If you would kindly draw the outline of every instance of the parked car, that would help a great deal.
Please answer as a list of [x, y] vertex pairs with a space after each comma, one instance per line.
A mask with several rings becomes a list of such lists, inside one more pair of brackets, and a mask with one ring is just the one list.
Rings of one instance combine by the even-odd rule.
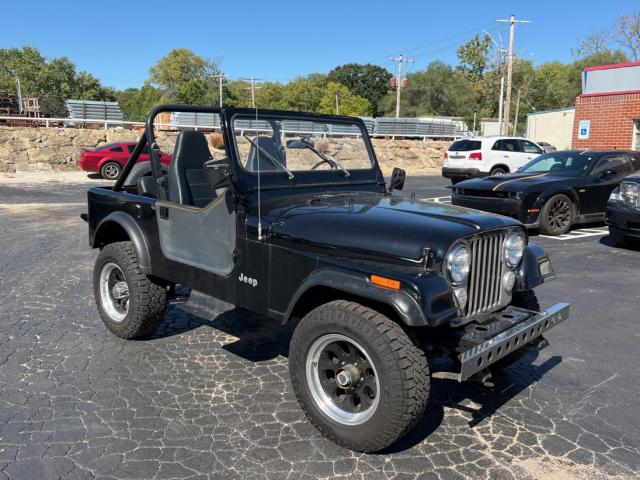
[[537, 145], [541, 147], [544, 153], [548, 153], [550, 152], [557, 151], [557, 148], [547, 142], [535, 142]]
[[449, 178], [453, 184], [465, 179], [479, 177], [501, 175], [514, 171], [539, 155], [543, 153], [543, 149], [532, 141], [518, 137], [487, 136], [467, 138], [454, 141], [444, 155], [444, 166], [441, 173], [445, 178]]
[[536, 158], [513, 174], [463, 181], [453, 187], [452, 204], [505, 215], [517, 219], [530, 228], [538, 228], [547, 235], [563, 235], [576, 223], [603, 221], [609, 196], [625, 176], [640, 169], [640, 152], [616, 150], [604, 151], [586, 151], [570, 150], [547, 153]]
[[[99, 173], [104, 178], [110, 180], [118, 179], [124, 166], [135, 147], [136, 142], [120, 142], [107, 144], [96, 148], [83, 148], [77, 163], [83, 171]], [[139, 157], [138, 161], [149, 161], [149, 150], [145, 146], [145, 149]], [[161, 153], [161, 162], [167, 165], [171, 162], [171, 154]]]
[[635, 243], [640, 241], [640, 172], [626, 177], [621, 183], [619, 188], [617, 188], [612, 192], [607, 205], [605, 221], [609, 228], [610, 237], [616, 245], [623, 246], [631, 242]]
[[[291, 385], [306, 416], [325, 436], [350, 449], [369, 452], [383, 449], [409, 431], [426, 409], [430, 386], [430, 369], [445, 363], [460, 382], [513, 363], [526, 350], [539, 348], [543, 333], [569, 317], [569, 305], [563, 302], [542, 310], [532, 289], [556, 276], [545, 250], [531, 243], [520, 223], [510, 218], [408, 198], [392, 192], [403, 187], [405, 174], [395, 168], [387, 187], [363, 121], [358, 118], [267, 110], [167, 105], [152, 109], [140, 145], [155, 145], [154, 118], [165, 111], [220, 114], [226, 155], [213, 160], [202, 131], [181, 131], [177, 138], [174, 158], [165, 176], [160, 167], [158, 151], [152, 149], [152, 175], [129, 178], [137, 157], [130, 158], [113, 188], [94, 187], [88, 191], [88, 221], [90, 246], [100, 249], [94, 268], [94, 293], [100, 316], [108, 330], [125, 339], [148, 336], [159, 325], [176, 284], [182, 285], [180, 308], [210, 319], [235, 305], [277, 320], [281, 324], [297, 320], [288, 351]], [[304, 126], [304, 131], [281, 130], [284, 124]]]

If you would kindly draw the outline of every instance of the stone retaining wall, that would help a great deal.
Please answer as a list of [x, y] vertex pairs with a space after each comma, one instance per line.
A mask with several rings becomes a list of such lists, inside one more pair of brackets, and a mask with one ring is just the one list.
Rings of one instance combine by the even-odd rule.
[[[104, 130], [63, 128], [0, 127], [0, 172], [49, 171], [70, 170], [77, 169], [75, 162], [83, 147], [93, 148], [111, 142], [136, 140], [142, 132], [118, 128]], [[450, 143], [449, 141], [372, 139], [383, 173], [387, 174], [396, 166], [403, 168], [410, 174], [439, 174], [443, 160], [443, 152]], [[158, 139], [161, 149], [172, 152], [177, 132], [159, 132]]]

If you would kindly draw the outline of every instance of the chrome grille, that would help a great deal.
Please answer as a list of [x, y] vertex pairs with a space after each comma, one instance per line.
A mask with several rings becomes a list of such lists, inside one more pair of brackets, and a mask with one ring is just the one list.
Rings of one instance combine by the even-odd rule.
[[499, 307], [506, 305], [509, 301], [509, 294], [503, 291], [501, 281], [505, 267], [503, 256], [503, 247], [507, 231], [492, 232], [472, 238], [468, 241], [471, 259], [468, 286], [468, 299], [466, 317], [470, 319], [484, 313], [492, 311]]

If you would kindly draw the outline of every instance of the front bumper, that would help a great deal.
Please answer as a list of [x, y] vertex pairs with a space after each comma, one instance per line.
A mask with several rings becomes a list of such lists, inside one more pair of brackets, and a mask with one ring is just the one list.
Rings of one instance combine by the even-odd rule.
[[510, 307], [500, 312], [488, 323], [468, 325], [460, 343], [465, 349], [458, 356], [460, 363], [459, 381], [463, 381], [491, 365], [507, 355], [525, 346], [562, 321], [568, 319], [570, 306], [568, 303], [559, 303], [542, 312], [536, 312], [514, 307]]
[[609, 227], [612, 227], [618, 230], [626, 236], [640, 238], [640, 209], [635, 208], [620, 204], [616, 205], [610, 203], [607, 207], [606, 211], [605, 222]]
[[487, 172], [483, 172], [476, 168], [462, 168], [442, 167], [442, 176], [446, 178], [462, 179], [466, 179], [482, 177], [488, 176], [490, 174]]

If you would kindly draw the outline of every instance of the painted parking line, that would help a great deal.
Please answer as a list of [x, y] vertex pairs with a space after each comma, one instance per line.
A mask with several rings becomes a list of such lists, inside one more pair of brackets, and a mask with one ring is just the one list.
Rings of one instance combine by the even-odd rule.
[[447, 204], [451, 204], [451, 196], [444, 196], [440, 197], [434, 197], [426, 198], [423, 200], [433, 202]]
[[599, 236], [608, 234], [608, 227], [598, 227], [596, 228], [589, 228], [577, 229], [570, 232], [566, 234], [556, 236], [540, 235], [538, 237], [542, 237], [562, 241], [572, 240], [577, 239], [590, 237], [595, 236]]

